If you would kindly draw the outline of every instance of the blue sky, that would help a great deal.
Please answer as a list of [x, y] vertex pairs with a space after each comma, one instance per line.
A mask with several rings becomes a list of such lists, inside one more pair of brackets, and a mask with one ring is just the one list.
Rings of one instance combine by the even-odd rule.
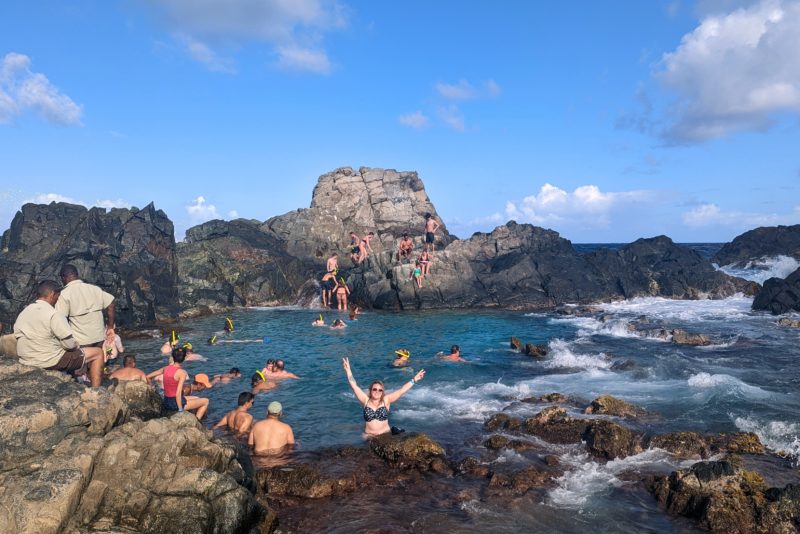
[[512, 219], [551, 228], [575, 242], [623, 242], [664, 233], [681, 242], [726, 241], [755, 226], [800, 223], [800, 53], [800, 2], [784, 0], [714, 0], [575, 2], [232, 0], [10, 1], [0, 9], [0, 228], [6, 228], [23, 202], [67, 199], [88, 205], [141, 207], [152, 201], [175, 221], [178, 240], [188, 227], [211, 218], [243, 217], [263, 220], [309, 204], [317, 176], [341, 166], [366, 166], [418, 171], [436, 208], [452, 232], [464, 238]]

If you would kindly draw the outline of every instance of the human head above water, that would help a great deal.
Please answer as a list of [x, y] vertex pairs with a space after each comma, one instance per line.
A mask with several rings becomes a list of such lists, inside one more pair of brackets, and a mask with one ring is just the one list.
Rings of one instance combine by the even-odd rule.
[[230, 369], [229, 374], [239, 377], [241, 376], [241, 372], [239, 368], [238, 367], [234, 367]]
[[135, 368], [136, 366], [136, 358], [134, 354], [126, 354], [123, 359], [123, 366], [126, 368]]
[[369, 389], [369, 397], [372, 399], [376, 399], [382, 402], [384, 397], [384, 391], [385, 387], [383, 382], [379, 380], [375, 380], [370, 384]]
[[282, 413], [282, 406], [280, 402], [276, 401], [272, 401], [268, 406], [267, 410], [268, 416], [279, 417]]
[[457, 345], [453, 345], [451, 348], [451, 353], [456, 353], [460, 352], [460, 347]]
[[265, 382], [265, 378], [263, 374], [259, 371], [257, 371], [252, 375], [251, 380], [251, 387], [255, 387], [256, 386], [262, 382]]
[[250, 392], [243, 392], [239, 394], [238, 399], [238, 406], [243, 406], [249, 402], [250, 402], [254, 401], [255, 397], [255, 395]]
[[172, 350], [172, 358], [175, 363], [183, 363], [186, 357], [186, 349], [181, 347], [177, 347]]
[[281, 359], [277, 359], [274, 364], [275, 370], [279, 371], [283, 371], [285, 367], [285, 362]]

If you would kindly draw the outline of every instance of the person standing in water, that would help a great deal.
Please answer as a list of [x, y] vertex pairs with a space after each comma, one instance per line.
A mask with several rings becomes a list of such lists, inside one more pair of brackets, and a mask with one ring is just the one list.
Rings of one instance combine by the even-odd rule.
[[391, 392], [385, 392], [383, 381], [377, 380], [373, 381], [366, 392], [359, 387], [352, 373], [349, 358], [345, 357], [342, 361], [348, 382], [359, 403], [363, 406], [363, 415], [365, 422], [365, 436], [377, 436], [391, 432], [398, 433], [402, 431], [390, 426], [388, 421], [391, 405], [411, 389], [415, 384], [423, 379], [425, 375], [425, 369], [421, 370], [408, 382], [399, 389]]
[[226, 427], [231, 431], [238, 434], [243, 434], [249, 431], [254, 417], [248, 411], [253, 406], [255, 398], [254, 394], [250, 392], [243, 392], [239, 394], [237, 408], [227, 413], [213, 428]]
[[279, 454], [292, 447], [295, 443], [293, 431], [290, 425], [279, 421], [283, 413], [281, 402], [273, 401], [268, 406], [266, 419], [257, 422], [253, 427], [248, 440], [248, 445], [253, 448], [253, 453], [257, 455], [270, 455]]
[[329, 308], [332, 302], [333, 293], [336, 286], [336, 281], [335, 274], [331, 272], [326, 272], [321, 279], [321, 289], [322, 307]]
[[339, 281], [336, 287], [335, 292], [337, 300], [337, 306], [338, 310], [347, 310], [347, 299], [350, 291], [344, 280]]
[[463, 362], [467, 361], [461, 357], [460, 347], [457, 345], [453, 345], [451, 348], [451, 353], [448, 355], [442, 356], [442, 361]]

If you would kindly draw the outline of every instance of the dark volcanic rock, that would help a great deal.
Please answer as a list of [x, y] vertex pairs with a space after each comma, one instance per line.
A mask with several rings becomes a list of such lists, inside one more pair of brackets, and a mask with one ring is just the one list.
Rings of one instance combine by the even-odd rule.
[[800, 311], [800, 269], [797, 269], [785, 279], [773, 278], [766, 280], [761, 291], [755, 297], [752, 305], [752, 309], [757, 310], [769, 310], [773, 315], [783, 314], [792, 311]]
[[694, 432], [673, 432], [668, 434], [658, 435], [651, 438], [648, 445], [651, 447], [660, 448], [682, 457], [692, 457], [707, 458], [710, 454], [710, 448], [702, 436]]
[[432, 466], [435, 461], [443, 458], [445, 453], [444, 449], [426, 435], [421, 433], [411, 433], [398, 436], [384, 435], [370, 439], [369, 444], [372, 451], [391, 466], [401, 468], [412, 468], [425, 470]]
[[609, 415], [628, 418], [636, 418], [646, 415], [647, 411], [623, 400], [614, 397], [610, 395], [603, 395], [593, 400], [585, 410], [586, 414]]
[[499, 413], [490, 417], [484, 424], [484, 428], [490, 431], [492, 431], [503, 428], [512, 430], [521, 427], [522, 422], [519, 418], [510, 416], [509, 414]]
[[612, 421], [604, 420], [592, 421], [582, 436], [590, 453], [598, 457], [609, 460], [617, 458], [623, 458], [642, 452], [641, 442], [642, 436], [632, 430]]
[[286, 243], [259, 222], [239, 219], [229, 222], [216, 220], [188, 229], [185, 243], [179, 243], [177, 248], [179, 288], [181, 303], [184, 310], [197, 312], [201, 310], [218, 311], [228, 307], [241, 306], [270, 305], [299, 302], [304, 296], [307, 300], [317, 292], [313, 280], [319, 267], [302, 261], [287, 254]]
[[672, 332], [672, 342], [679, 345], [702, 346], [706, 346], [711, 344], [710, 340], [707, 336], [700, 334], [692, 334], [680, 329], [674, 329]]
[[13, 219], [10, 229], [3, 234], [0, 263], [0, 322], [12, 323], [23, 307], [33, 300], [34, 286], [43, 279], [59, 280], [58, 273], [63, 263], [75, 263], [83, 280], [96, 284], [116, 297], [116, 323], [123, 326], [167, 320], [177, 315], [177, 307], [175, 245], [173, 224], [161, 210], [156, 210], [152, 203], [141, 209], [116, 209], [88, 208], [64, 203], [52, 203], [48, 205], [25, 204]]
[[725, 245], [716, 253], [712, 260], [719, 265], [731, 265], [743, 267], [749, 263], [767, 257], [782, 255], [790, 256], [800, 260], [800, 224], [791, 226], [761, 227], [744, 233], [736, 237], [732, 242]]

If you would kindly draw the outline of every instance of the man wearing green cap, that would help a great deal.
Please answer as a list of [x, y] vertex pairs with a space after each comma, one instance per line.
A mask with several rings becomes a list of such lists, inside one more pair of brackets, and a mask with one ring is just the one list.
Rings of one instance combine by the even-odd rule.
[[282, 406], [280, 402], [274, 401], [268, 405], [267, 412], [267, 418], [258, 422], [254, 425], [250, 434], [248, 442], [254, 454], [265, 455], [273, 455], [282, 453], [285, 450], [292, 447], [295, 443], [292, 428], [287, 424], [280, 421], [282, 414]]

